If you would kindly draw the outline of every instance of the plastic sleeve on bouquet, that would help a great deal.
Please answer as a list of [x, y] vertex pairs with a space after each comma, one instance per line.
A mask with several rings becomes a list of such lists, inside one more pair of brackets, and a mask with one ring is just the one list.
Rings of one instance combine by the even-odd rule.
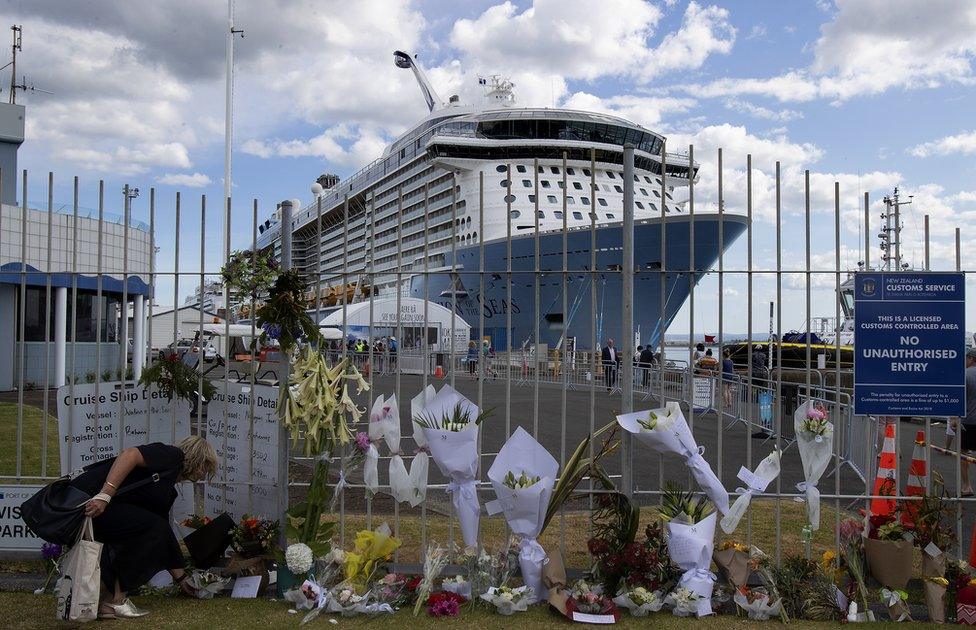
[[379, 487], [378, 468], [379, 452], [374, 444], [370, 444], [367, 450], [363, 467], [364, 485], [369, 495], [375, 495]]
[[668, 532], [667, 547], [672, 560], [684, 572], [679, 582], [679, 586], [692, 590], [703, 598], [697, 602], [697, 613], [699, 617], [711, 614], [711, 595], [716, 577], [709, 570], [712, 560], [716, 515], [712, 514], [695, 524], [668, 522], [667, 527]]
[[472, 547], [477, 545], [480, 505], [478, 500], [476, 479], [479, 456], [477, 447], [478, 429], [476, 425], [461, 431], [452, 431], [423, 428], [429, 445], [431, 455], [442, 474], [450, 479], [446, 491], [450, 494], [455, 511], [460, 523], [465, 546]]
[[796, 436], [796, 442], [801, 458], [805, 481], [797, 485], [798, 489], [806, 495], [808, 519], [813, 531], [819, 530], [820, 520], [820, 495], [817, 485], [833, 457], [833, 426], [829, 423], [824, 436], [814, 436], [803, 430], [803, 425], [808, 411], [812, 406], [812, 402], [808, 401], [794, 411], [794, 428]]
[[757, 465], [755, 472], [750, 472], [746, 467], [741, 467], [737, 478], [746, 485], [735, 490], [739, 495], [720, 522], [721, 529], [729, 535], [734, 532], [750, 504], [752, 497], [763, 493], [769, 485], [780, 473], [780, 451], [773, 451]]

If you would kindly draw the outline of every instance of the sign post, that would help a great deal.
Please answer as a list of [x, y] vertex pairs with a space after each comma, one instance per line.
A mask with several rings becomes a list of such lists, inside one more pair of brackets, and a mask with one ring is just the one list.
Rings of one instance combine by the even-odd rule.
[[963, 273], [921, 272], [862, 272], [855, 275], [854, 413], [858, 415], [944, 417], [965, 415], [965, 286]]

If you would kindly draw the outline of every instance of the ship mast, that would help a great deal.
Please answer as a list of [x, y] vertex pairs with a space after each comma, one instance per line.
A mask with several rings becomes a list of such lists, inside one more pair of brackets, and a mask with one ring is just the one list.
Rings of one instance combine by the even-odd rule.
[[[908, 201], [899, 201], [899, 189], [895, 187], [892, 195], [884, 197], [885, 211], [881, 216], [885, 223], [882, 233], [878, 235], [881, 242], [880, 246], [884, 253], [882, 257], [886, 271], [900, 271], [908, 267], [907, 263], [902, 263], [901, 248], [901, 234], [902, 224], [900, 216], [900, 206], [912, 204], [913, 195], [908, 196]], [[891, 226], [894, 221], [894, 227]]]

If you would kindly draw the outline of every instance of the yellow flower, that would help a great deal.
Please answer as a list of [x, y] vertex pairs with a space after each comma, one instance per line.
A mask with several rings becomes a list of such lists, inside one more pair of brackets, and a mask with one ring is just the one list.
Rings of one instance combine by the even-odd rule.
[[939, 576], [937, 577], [925, 577], [924, 580], [928, 581], [943, 587], [946, 588], [949, 584], [948, 580], [944, 577]]
[[833, 565], [836, 558], [836, 553], [831, 550], [823, 552], [821, 560], [821, 564], [824, 569], [828, 569]]
[[364, 530], [357, 533], [353, 551], [346, 553], [345, 562], [345, 577], [351, 583], [359, 587], [364, 587], [370, 579], [378, 564], [388, 559], [402, 543], [399, 539], [391, 536], [389, 526], [385, 523], [373, 531]]
[[748, 545], [742, 544], [730, 539], [725, 541], [724, 541], [721, 547], [722, 551], [733, 549], [738, 552], [748, 553], [750, 549]]

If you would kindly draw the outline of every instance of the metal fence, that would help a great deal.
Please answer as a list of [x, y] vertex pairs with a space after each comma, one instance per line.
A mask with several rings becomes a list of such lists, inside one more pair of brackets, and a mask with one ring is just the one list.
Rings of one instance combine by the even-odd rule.
[[[357, 402], [370, 409], [377, 393], [395, 393], [399, 403], [406, 460], [416, 447], [409, 435], [410, 399], [428, 384], [450, 383], [480, 406], [495, 408], [481, 436], [480, 493], [491, 492], [484, 474], [501, 445], [517, 426], [526, 427], [563, 465], [580, 438], [612, 420], [616, 413], [680, 402], [715, 472], [734, 496], [738, 468], [751, 469], [774, 448], [783, 452], [783, 473], [753, 504], [774, 507], [751, 512], [738, 536], [749, 543], [772, 523], [775, 538], [762, 538], [779, 559], [786, 552], [783, 534], [800, 537], [799, 526], [786, 515], [802, 494], [793, 485], [802, 480], [791, 413], [804, 399], [822, 402], [835, 426], [834, 465], [822, 482], [822, 499], [834, 518], [811, 537], [816, 545], [837, 546], [839, 521], [871, 500], [883, 419], [854, 416], [845, 368], [815, 369], [808, 340], [806, 369], [784, 369], [779, 349], [768, 377], [754, 378], [753, 352], [734, 372], [704, 371], [692, 363], [691, 347], [680, 348], [683, 359], [669, 358], [665, 334], [655, 335], [656, 361], [635, 366], [635, 335], [621, 334], [621, 367], [605, 366], [600, 354], [598, 276], [619, 278], [622, 286], [621, 330], [634, 331], [635, 279], [659, 277], [661, 321], [665, 321], [665, 287], [676, 278], [688, 278], [688, 340], [702, 331], [696, 300], [703, 300], [696, 283], [708, 277], [717, 284], [715, 344], [719, 351], [730, 339], [728, 330], [745, 331], [744, 344], [769, 343], [753, 315], [758, 278], [772, 278], [776, 308], [772, 333], [783, 339], [784, 281], [797, 274], [802, 278], [806, 326], [813, 316], [812, 287], [819, 278], [836, 293], [843, 282], [840, 185], [832, 187], [833, 208], [821, 215], [833, 235], [833, 264], [813, 267], [810, 173], [806, 171], [803, 246], [783, 244], [780, 166], [775, 170], [774, 266], [757, 265], [751, 157], [746, 161], [745, 230], [733, 265], [723, 235], [727, 215], [721, 149], [718, 153], [717, 190], [702, 191], [690, 180], [685, 210], [638, 219], [641, 225], [660, 225], [660, 255], [654, 266], [634, 261], [634, 150], [625, 148], [621, 165], [562, 159], [526, 161], [536, 216], [532, 229], [519, 235], [538, 245], [541, 234], [562, 234], [563, 251], [554, 267], [542, 267], [537, 254], [533, 270], [513, 269], [512, 189], [516, 163], [499, 165], [507, 183], [502, 266], [486, 269], [484, 229], [487, 220], [485, 172], [480, 173], [478, 189], [466, 196], [465, 214], [479, 228], [472, 243], [480, 265], [463, 271], [484, 295], [486, 282], [503, 282], [511, 304], [512, 283], [534, 284], [534, 307], [527, 307], [535, 329], [528, 348], [539, 348], [544, 315], [539, 286], [556, 284], [563, 317], [577, 301], [594, 315], [589, 339], [576, 338], [577, 349], [564, 342], [541, 357], [533, 350], [506, 349], [493, 356], [456, 347], [434, 353], [425, 337], [421, 350], [352, 352], [345, 344], [330, 353], [330, 361], [349, 355], [372, 386]], [[0, 483], [41, 483], [57, 477], [66, 468], [56, 460], [73, 449], [50, 418], [62, 397], [75, 398], [88, 379], [95, 392], [94, 417], [109, 409], [129, 415], [124, 396], [104, 400], [99, 394], [132, 390], [144, 366], [154, 357], [150, 343], [155, 312], [165, 300], [179, 306], [186, 292], [214, 280], [233, 249], [258, 247], [259, 205], [188, 200], [179, 194], [164, 201], [151, 188], [141, 226], [131, 217], [136, 190], [126, 187], [121, 197], [107, 194], [101, 181], [92, 192], [72, 179], [73, 204], [54, 204], [54, 175], [47, 176], [47, 207], [29, 208], [26, 189], [39, 187], [24, 172], [21, 207], [5, 206], [0, 217], [4, 298], [14, 298], [0, 335], [17, 347], [11, 390], [1, 395], [15, 410], [2, 416], [10, 446], [4, 457]], [[452, 542], [457, 538], [449, 501], [443, 499], [446, 481], [431, 467], [428, 501], [411, 510], [386, 498], [383, 483], [377, 497], [366, 496], [361, 478], [350, 477], [336, 507], [341, 545], [347, 543], [351, 529], [389, 519], [396, 534]], [[254, 431], [258, 412], [252, 395], [247, 416], [238, 422], [247, 439], [242, 474], [230, 480], [226, 464], [212, 500], [219, 504], [233, 487], [246, 488], [249, 511], [256, 489], [277, 501], [277, 513], [305, 492], [308, 466], [278, 423], [279, 464], [274, 482], [256, 478]], [[618, 172], [624, 189], [615, 209], [624, 220], [617, 267], [597, 269], [597, 233], [604, 225], [592, 211], [590, 226], [570, 226], [568, 168], [589, 169], [589, 209], [598, 207], [597, 170]], [[647, 453], [624, 433], [617, 453], [605, 465], [619, 488], [649, 505], [656, 503], [666, 480], [690, 483], [688, 475], [669, 458]], [[456, 185], [450, 199], [451, 233], [448, 268], [432, 267], [427, 190], [423, 188], [424, 253], [408, 265], [402, 240], [396, 242], [396, 287], [420, 277], [425, 299], [431, 279], [458, 277], [461, 221]], [[214, 363], [201, 362], [223, 395], [240, 384], [249, 389], [281, 381], [287, 367], [281, 360], [233, 359], [228, 327]], [[957, 439], [952, 458], [927, 448], [928, 472], [942, 471], [957, 507], [957, 554], [965, 553], [972, 520], [962, 488], [962, 453]], [[219, 448], [227, 458], [228, 417], [214, 418], [205, 404], [195, 404], [187, 427], [178, 427], [176, 406], [163, 418], [146, 401], [142, 436], [149, 441], [153, 423], [166, 421], [174, 441], [182, 431], [207, 435], [223, 422]], [[362, 208], [351, 210], [349, 195], [334, 209], [315, 204], [314, 241], [301, 255], [322, 261], [325, 221], [349, 226], [351, 213], [365, 212], [363, 238], [370, 239], [377, 228], [369, 213], [375, 203], [375, 191]], [[374, 281], [374, 262], [355, 269], [347, 263], [352, 247], [347, 229], [343, 235], [340, 272], [314, 272], [307, 278], [315, 287]], [[926, 445], [932, 445], [944, 418], [897, 422], [898, 499], [902, 494], [911, 433], [923, 429]], [[540, 228], [540, 173], [544, 165], [560, 173], [561, 228]], [[717, 208], [718, 248], [714, 265], [701, 266], [696, 256], [695, 227], [705, 214], [695, 204]], [[41, 342], [46, 374], [61, 360], [67, 376], [48, 377], [32, 389], [25, 363], [27, 345]], [[91, 380], [75, 371], [76, 350], [83, 342], [118, 346], [109, 366], [95, 351]], [[674, 221], [689, 226], [688, 263], [671, 266], [667, 226]], [[585, 521], [585, 503], [568, 508], [559, 518], [559, 548], [575, 544], [564, 533]], [[569, 267], [569, 236], [589, 234], [591, 264], [578, 268]], [[97, 428], [87, 447], [94, 455], [116, 452], [130, 442], [120, 430], [106, 440]], [[264, 236], [288, 267], [293, 252], [287, 229], [279, 245]], [[111, 225], [118, 225], [105, 209], [122, 205], [122, 239], [109, 238]], [[144, 231], [149, 247], [134, 261], [129, 247], [136, 232]], [[485, 314], [467, 322], [476, 341], [486, 338]], [[70, 245], [70, 264], [54, 264], [58, 238]], [[47, 227], [25, 229], [34, 210], [46, 211]], [[406, 178], [384, 184], [403, 204]], [[326, 307], [317, 290], [309, 310], [318, 321]], [[871, 234], [869, 197], [865, 192], [863, 234]], [[97, 196], [97, 212], [81, 209], [81, 196]], [[725, 288], [744, 284], [745, 292], [730, 303]], [[670, 198], [669, 179], [662, 178], [657, 199]], [[929, 269], [929, 222], [925, 216], [925, 269]], [[960, 232], [956, 229], [955, 269], [961, 271]], [[202, 336], [209, 317], [201, 310], [195, 332]], [[291, 203], [282, 203], [282, 223], [290, 226]], [[195, 511], [202, 511], [203, 488], [192, 494]], [[365, 337], [371, 342], [381, 322], [370, 321]], [[402, 551], [396, 561], [410, 564], [420, 558]], [[251, 234], [246, 243], [233, 241], [243, 226]], [[599, 492], [588, 480], [579, 490], [592, 496]], [[220, 252], [214, 254], [214, 233], [222, 234]], [[512, 309], [507, 309], [505, 331], [512, 331]], [[784, 264], [786, 251], [803, 266]], [[158, 262], [163, 241], [168, 265]], [[866, 267], [872, 249], [865, 235]], [[396, 218], [397, 234], [403, 229], [401, 211]], [[393, 325], [402, 340], [403, 320]]]

